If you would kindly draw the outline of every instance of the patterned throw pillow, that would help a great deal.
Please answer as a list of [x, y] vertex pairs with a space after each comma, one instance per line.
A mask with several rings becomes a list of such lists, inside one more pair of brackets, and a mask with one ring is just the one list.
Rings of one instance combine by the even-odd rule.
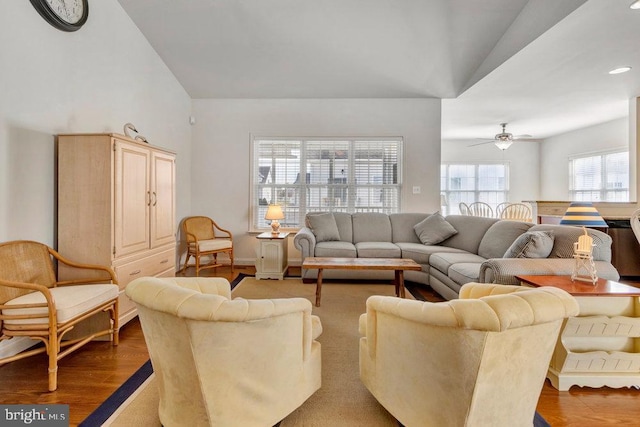
[[320, 214], [307, 215], [308, 224], [316, 238], [316, 242], [329, 241], [339, 241], [340, 239], [339, 231], [334, 217], [332, 213], [324, 213]]
[[438, 212], [436, 212], [426, 218], [414, 226], [414, 230], [420, 241], [425, 245], [434, 245], [443, 241], [456, 234], [457, 234], [457, 230]]
[[554, 239], [554, 235], [552, 231], [528, 231], [519, 236], [506, 251], [503, 258], [547, 258], [553, 249]]

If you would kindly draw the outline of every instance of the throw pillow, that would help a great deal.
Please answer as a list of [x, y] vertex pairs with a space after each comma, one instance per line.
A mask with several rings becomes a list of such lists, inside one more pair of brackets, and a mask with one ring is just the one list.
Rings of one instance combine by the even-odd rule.
[[528, 231], [519, 236], [506, 251], [503, 258], [547, 258], [553, 249], [554, 239], [554, 235], [552, 231]]
[[318, 242], [327, 241], [339, 241], [340, 239], [339, 231], [334, 217], [332, 213], [324, 213], [320, 214], [308, 215], [307, 219], [310, 227]]
[[434, 245], [443, 241], [456, 234], [457, 234], [457, 231], [438, 211], [423, 220], [414, 226], [414, 230], [420, 241], [425, 245]]

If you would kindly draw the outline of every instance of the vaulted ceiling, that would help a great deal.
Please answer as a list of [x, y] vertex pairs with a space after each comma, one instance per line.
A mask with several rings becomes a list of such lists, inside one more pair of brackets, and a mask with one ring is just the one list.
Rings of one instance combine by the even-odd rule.
[[[640, 12], [629, 9], [630, 0], [268, 0], [118, 0], [192, 98], [443, 98], [442, 136], [447, 140], [494, 136], [500, 122], [508, 122], [510, 133], [526, 133], [542, 138], [627, 115], [629, 98], [640, 95]], [[622, 64], [634, 67], [630, 73], [610, 77], [606, 72]]]

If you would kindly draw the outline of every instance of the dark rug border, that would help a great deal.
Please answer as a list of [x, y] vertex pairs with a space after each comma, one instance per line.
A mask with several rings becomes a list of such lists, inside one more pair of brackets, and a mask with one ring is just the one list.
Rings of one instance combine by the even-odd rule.
[[102, 425], [142, 384], [146, 381], [153, 372], [151, 361], [147, 361], [95, 410], [84, 420], [77, 426], [82, 427], [93, 427]]
[[[84, 420], [77, 426], [82, 427], [92, 427], [102, 425], [142, 384], [153, 372], [150, 359], [130, 377], [106, 400]], [[417, 300], [426, 301], [422, 293], [418, 291], [418, 287], [423, 286], [412, 282], [406, 282], [405, 287]], [[534, 416], [533, 427], [551, 427], [549, 423], [536, 411]], [[249, 277], [256, 277], [253, 275], [241, 273], [229, 284], [232, 291], [243, 279]], [[398, 426], [403, 426], [399, 421]]]

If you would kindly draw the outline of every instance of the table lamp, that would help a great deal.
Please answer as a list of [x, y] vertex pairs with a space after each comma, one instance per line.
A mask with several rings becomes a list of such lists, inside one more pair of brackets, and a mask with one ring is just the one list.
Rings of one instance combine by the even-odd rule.
[[[578, 280], [582, 281], [591, 282], [594, 286], [597, 282], [598, 278], [592, 254], [594, 244], [593, 239], [587, 232], [586, 227], [608, 228], [608, 225], [600, 215], [591, 202], [572, 202], [560, 221], [560, 225], [582, 226], [584, 232], [574, 244], [574, 255], [575, 263], [574, 270], [571, 277], [572, 281]], [[586, 275], [581, 274], [582, 270], [586, 271]]]
[[266, 220], [270, 220], [271, 222], [272, 233], [275, 234], [279, 233], [280, 223], [278, 221], [285, 218], [281, 206], [276, 204], [272, 204], [268, 206], [268, 208], [265, 217]]

